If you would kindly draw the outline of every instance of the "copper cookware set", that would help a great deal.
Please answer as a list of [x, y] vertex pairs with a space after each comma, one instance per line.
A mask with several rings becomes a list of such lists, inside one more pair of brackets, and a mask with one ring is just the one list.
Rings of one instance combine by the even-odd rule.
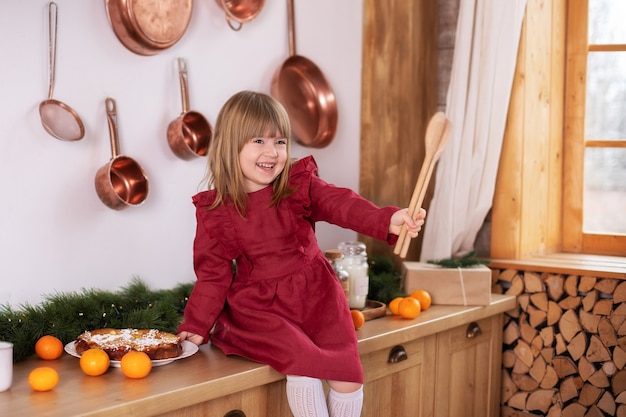
[[58, 11], [56, 3], [50, 2], [48, 8], [48, 14], [49, 68], [49, 89], [47, 99], [41, 102], [39, 106], [39, 111], [42, 125], [47, 132], [54, 137], [60, 140], [69, 141], [75, 141], [83, 138], [85, 131], [84, 125], [81, 119], [73, 108], [62, 102], [52, 98], [55, 81]]
[[124, 46], [133, 52], [142, 55], [153, 55], [172, 46], [181, 39], [188, 27], [191, 17], [193, 0], [105, 0], [106, 12], [110, 23], [117, 37]]
[[138, 205], [144, 202], [147, 197], [149, 189], [148, 179], [140, 164], [128, 156], [120, 155], [118, 135], [116, 101], [108, 97], [105, 102], [110, 139], [112, 156], [109, 162], [97, 171], [95, 179], [95, 187], [98, 195], [102, 202], [111, 209], [120, 210], [130, 206]]
[[[293, 139], [302, 145], [317, 148], [326, 147], [335, 135], [337, 123], [337, 108], [333, 91], [319, 68], [307, 58], [296, 54], [294, 12], [293, 0], [287, 0], [288, 16], [289, 57], [275, 73], [271, 83], [271, 93], [286, 108], [293, 126]], [[183, 37], [189, 25], [193, 8], [193, 0], [104, 0], [107, 18], [114, 33], [123, 46], [133, 53], [144, 56], [151, 56], [171, 47]], [[98, 196], [107, 207], [118, 210], [143, 203], [148, 196], [149, 186], [148, 179], [142, 167], [134, 159], [119, 154], [116, 102], [111, 98], [106, 98], [105, 103], [112, 154], [110, 161], [96, 172], [95, 185]], [[188, 77], [186, 63], [183, 58], [178, 58], [179, 76], [182, 100], [182, 113], [168, 125], [167, 138], [171, 150], [177, 157], [187, 160], [207, 155], [213, 128], [203, 115], [189, 109]], [[75, 111], [65, 103], [52, 99], [56, 58], [56, 40], [58, 7], [52, 0], [49, 4], [49, 41], [50, 57], [48, 98], [40, 103], [41, 122], [45, 130], [57, 139], [68, 141], [80, 140], [84, 135], [84, 125]], [[225, 14], [226, 22], [236, 32], [259, 15], [266, 0], [215, 0]]]
[[296, 54], [295, 37], [294, 5], [292, 0], [288, 0], [288, 19], [289, 57], [274, 74], [271, 85], [271, 92], [283, 105], [286, 109], [292, 125], [294, 140], [302, 145], [315, 148], [322, 148], [328, 145], [336, 133], [338, 115], [335, 97], [332, 89], [321, 71], [313, 62], [306, 58]]

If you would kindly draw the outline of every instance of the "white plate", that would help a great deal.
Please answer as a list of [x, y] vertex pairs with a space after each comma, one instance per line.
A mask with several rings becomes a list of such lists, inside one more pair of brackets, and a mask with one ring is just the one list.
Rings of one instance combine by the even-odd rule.
[[[185, 340], [182, 343], [183, 353], [177, 357], [159, 360], [151, 360], [153, 367], [166, 365], [176, 360], [182, 359], [190, 356], [196, 353], [200, 349], [197, 345], [189, 341]], [[65, 351], [69, 354], [75, 357], [80, 358], [81, 355], [78, 354], [75, 349], [75, 342], [73, 341], [65, 345]], [[120, 367], [120, 361], [110, 360], [110, 367]]]

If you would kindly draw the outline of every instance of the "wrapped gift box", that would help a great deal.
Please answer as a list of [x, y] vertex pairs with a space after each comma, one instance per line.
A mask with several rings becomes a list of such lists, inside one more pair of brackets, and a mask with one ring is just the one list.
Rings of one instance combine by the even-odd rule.
[[433, 304], [448, 305], [488, 305], [491, 301], [492, 274], [490, 269], [484, 265], [480, 265], [464, 268], [445, 268], [434, 264], [419, 262], [403, 262], [403, 288], [405, 292], [409, 293], [417, 289], [424, 289], [430, 293]]

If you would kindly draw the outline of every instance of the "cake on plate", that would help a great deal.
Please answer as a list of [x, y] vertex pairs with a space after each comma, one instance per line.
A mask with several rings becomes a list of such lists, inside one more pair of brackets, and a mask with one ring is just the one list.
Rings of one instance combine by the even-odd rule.
[[85, 351], [92, 348], [98, 348], [104, 350], [109, 356], [111, 360], [120, 360], [128, 352], [132, 350], [144, 352], [153, 360], [157, 360], [174, 358], [180, 356], [183, 351], [182, 344], [180, 338], [174, 334], [154, 329], [122, 329], [104, 328], [84, 332], [78, 336], [74, 344], [77, 354], [81, 355]]

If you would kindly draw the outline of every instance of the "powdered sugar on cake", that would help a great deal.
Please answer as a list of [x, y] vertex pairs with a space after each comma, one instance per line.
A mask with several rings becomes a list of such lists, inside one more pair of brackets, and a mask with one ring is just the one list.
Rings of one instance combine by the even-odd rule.
[[90, 348], [99, 348], [107, 352], [112, 360], [119, 360], [126, 353], [131, 350], [146, 352], [151, 359], [167, 359], [179, 356], [182, 352], [182, 345], [180, 339], [176, 335], [158, 330], [154, 329], [108, 329], [100, 329], [84, 332], [76, 339], [75, 346], [77, 353], [81, 353]]

